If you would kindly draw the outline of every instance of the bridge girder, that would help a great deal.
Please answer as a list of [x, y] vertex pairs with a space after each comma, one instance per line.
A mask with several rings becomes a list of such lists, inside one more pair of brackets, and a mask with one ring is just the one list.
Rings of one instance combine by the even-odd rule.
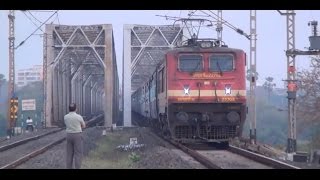
[[[101, 91], [105, 90], [106, 77], [106, 73], [117, 71], [116, 66], [108, 67], [111, 64], [115, 64], [115, 54], [108, 54], [111, 48], [114, 52], [113, 38], [111, 25], [72, 26], [48, 24], [46, 27], [46, 41], [44, 53], [44, 62], [46, 67], [45, 78], [45, 116], [47, 126], [63, 126], [63, 117], [68, 111], [68, 105], [72, 102], [76, 102], [78, 112], [84, 116], [90, 116], [96, 112], [104, 110], [110, 112], [109, 107], [102, 107], [103, 97]], [[105, 116], [108, 126], [111, 126], [112, 119]], [[109, 96], [108, 103], [111, 107], [114, 103]], [[118, 75], [116, 79], [112, 79], [111, 83], [117, 81]], [[113, 84], [110, 84], [111, 90], [113, 89]], [[97, 84], [95, 88], [92, 87], [93, 84]], [[93, 107], [91, 103], [96, 103]], [[94, 102], [94, 98], [98, 103]], [[109, 88], [107, 91], [111, 92]], [[114, 63], [109, 63], [113, 61]]]

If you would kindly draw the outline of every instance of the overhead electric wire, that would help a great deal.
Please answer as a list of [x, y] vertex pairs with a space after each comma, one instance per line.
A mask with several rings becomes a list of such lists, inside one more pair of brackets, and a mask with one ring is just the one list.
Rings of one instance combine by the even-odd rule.
[[27, 12], [37, 21], [41, 24], [42, 22], [35, 17], [30, 11]]
[[222, 23], [226, 23], [224, 24], [229, 25], [229, 27], [235, 30], [237, 29], [239, 29], [227, 21], [223, 19], [213, 12], [214, 11], [209, 10], [209, 12], [216, 16], [217, 21], [219, 18], [223, 21], [225, 21]]
[[[27, 15], [25, 12], [23, 12], [24, 14], [31, 22], [33, 24], [37, 27], [39, 26], [28, 16]], [[41, 28], [40, 30], [43, 32], [43, 30]]]
[[[223, 24], [224, 24], [228, 27], [232, 29], [238, 33], [245, 36], [246, 38], [250, 40], [251, 39], [250, 35], [247, 34], [242, 30], [234, 26], [230, 23], [222, 18], [221, 17], [222, 23]], [[215, 20], [219, 21], [219, 16], [215, 14], [215, 13], [210, 10], [208, 11], [211, 13], [217, 17], [215, 17], [213, 16], [204, 11], [201, 10], [201, 12], [209, 16], [210, 17], [214, 18]]]
[[55, 17], [52, 21], [51, 24], [56, 21], [57, 21], [60, 26], [60, 24], [58, 12]]
[[[167, 15], [168, 13], [165, 15], [155, 15], [161, 17], [165, 17], [167, 21], [168, 20], [175, 20], [174, 25], [176, 21], [182, 20], [182, 24], [183, 24], [182, 28], [186, 28], [187, 29], [189, 34], [190, 34], [190, 37], [189, 37], [184, 34], [181, 34], [188, 39], [191, 37], [193, 37], [193, 34], [196, 34], [197, 37], [199, 35], [200, 27], [207, 27], [207, 25], [203, 25], [204, 21], [208, 21], [212, 24], [213, 21], [205, 19], [191, 19], [192, 16], [201, 16], [199, 15], [195, 15], [195, 13], [199, 10], [189, 10], [188, 17], [189, 18], [181, 18], [182, 11], [180, 11], [179, 16], [180, 17], [174, 16], [169, 16]], [[196, 20], [200, 21], [199, 24], [200, 25], [193, 25], [193, 23], [192, 21], [188, 22], [188, 20]], [[208, 15], [205, 17], [209, 17]]]
[[35, 34], [35, 32], [39, 30], [42, 26], [54, 16], [59, 10], [56, 10], [49, 18], [48, 17], [46, 21], [45, 21], [34, 31], [24, 40], [20, 42], [20, 44], [16, 47], [14, 48], [16, 49], [23, 45], [31, 36]]
[[[188, 13], [188, 20], [190, 20], [190, 18], [194, 15], [197, 10], [195, 10], [193, 11], [192, 9], [190, 13]], [[193, 26], [192, 25], [192, 20], [190, 23], [192, 29], [191, 30], [194, 34], [194, 29], [196, 31], [195, 27]], [[190, 33], [192, 32], [189, 32], [191, 37], [194, 35]], [[201, 23], [198, 30], [198, 31], [199, 32], [201, 25]], [[187, 27], [187, 23], [185, 23], [186, 25]], [[197, 32], [197, 37], [198, 35], [198, 34]]]
[[57, 14], [57, 18], [59, 26], [60, 25], [59, 14], [58, 12]]
[[31, 11], [38, 12], [45, 13], [52, 12], [56, 12], [53, 10], [33, 10]]
[[[168, 20], [174, 20], [179, 19], [181, 18], [173, 16], [161, 15], [156, 15], [154, 16], [165, 17], [167, 21]], [[190, 37], [188, 37], [182, 33], [182, 36], [188, 39]], [[173, 26], [174, 26], [174, 25], [173, 24]], [[183, 28], [183, 27], [182, 26], [182, 28]], [[179, 31], [180, 31], [180, 30], [179, 29]]]

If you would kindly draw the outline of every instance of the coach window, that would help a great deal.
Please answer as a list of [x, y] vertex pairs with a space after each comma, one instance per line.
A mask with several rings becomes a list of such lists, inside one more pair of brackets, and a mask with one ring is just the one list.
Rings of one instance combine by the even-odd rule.
[[231, 71], [235, 68], [233, 68], [233, 64], [234, 60], [233, 55], [212, 55], [210, 58], [210, 68], [209, 66], [210, 71], [215, 71], [219, 72], [220, 71]]
[[158, 80], [159, 84], [158, 89], [158, 93], [160, 93], [164, 92], [164, 80], [165, 82], [164, 74], [165, 76], [164, 72], [164, 68], [163, 68], [159, 71], [158, 75], [159, 81]]
[[179, 70], [185, 72], [190, 72], [203, 71], [203, 60], [201, 55], [181, 55], [179, 58]]
[[164, 67], [160, 72], [161, 79], [160, 84], [160, 92], [164, 92], [165, 79], [164, 75], [165, 77], [164, 69]]

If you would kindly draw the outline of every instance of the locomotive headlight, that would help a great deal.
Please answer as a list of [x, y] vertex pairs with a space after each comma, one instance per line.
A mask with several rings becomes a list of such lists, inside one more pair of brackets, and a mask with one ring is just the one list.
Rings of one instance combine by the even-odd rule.
[[228, 84], [226, 85], [225, 86], [225, 94], [227, 95], [231, 95], [231, 86], [232, 85]]
[[230, 123], [234, 124], [238, 124], [240, 121], [240, 116], [237, 112], [233, 111], [229, 112], [227, 115], [227, 119]]
[[213, 43], [209, 41], [204, 41], [206, 42], [201, 42], [200, 45], [201, 48], [208, 48], [213, 47]]
[[189, 95], [190, 92], [188, 91], [190, 91], [190, 87], [188, 86], [184, 86], [184, 95]]
[[189, 117], [187, 113], [185, 112], [178, 112], [176, 115], [177, 119], [181, 121], [186, 121], [184, 122], [188, 121]]

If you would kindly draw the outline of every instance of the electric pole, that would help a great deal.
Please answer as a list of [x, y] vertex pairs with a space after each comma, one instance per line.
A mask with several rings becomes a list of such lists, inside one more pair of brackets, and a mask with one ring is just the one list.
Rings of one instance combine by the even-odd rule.
[[248, 79], [250, 82], [249, 106], [248, 108], [249, 114], [250, 134], [250, 138], [251, 144], [256, 144], [256, 108], [255, 93], [257, 76], [256, 67], [256, 35], [257, 37], [256, 30], [256, 10], [250, 10], [250, 61], [250, 66], [246, 66], [250, 68], [249, 73], [250, 77]]
[[296, 152], [296, 91], [297, 87], [296, 82], [296, 75], [295, 58], [296, 54], [292, 53], [288, 53], [288, 52], [295, 51], [295, 14], [294, 10], [287, 10], [286, 13], [282, 13], [281, 11], [277, 11], [282, 15], [286, 15], [287, 35], [287, 49], [286, 53], [287, 59], [287, 78], [287, 82], [288, 92], [287, 90], [288, 96], [288, 122], [289, 124], [288, 133], [287, 148], [286, 153], [291, 153]]
[[[46, 128], [46, 120], [45, 122], [46, 114], [46, 108], [47, 92], [46, 94], [47, 88], [47, 56], [47, 43], [48, 35], [49, 34], [45, 33], [43, 35], [43, 115], [42, 119], [43, 125], [42, 123], [43, 128]], [[69, 102], [71, 102], [70, 100]]]
[[222, 41], [222, 29], [223, 31], [222, 22], [222, 10], [218, 10], [218, 11], [217, 15], [218, 13], [217, 28], [216, 27], [217, 35], [217, 39], [220, 41]]
[[15, 39], [14, 32], [14, 23], [15, 19], [14, 10], [9, 10], [8, 16], [9, 22], [9, 69], [8, 88], [8, 116], [7, 131], [8, 135], [10, 131], [10, 135], [11, 133], [13, 126], [14, 128], [16, 118], [14, 117], [16, 116], [12, 116], [12, 110], [15, 110], [16, 112], [16, 109], [12, 109], [11, 104], [12, 106], [12, 98], [16, 95], [14, 94], [15, 90], [15, 87], [14, 89], [15, 83], [15, 73], [14, 54], [14, 50], [15, 48], [14, 43]]
[[297, 149], [296, 147], [297, 143], [296, 136], [296, 100], [297, 88], [296, 71], [295, 56], [300, 55], [320, 55], [320, 36], [318, 36], [317, 28], [318, 22], [316, 21], [312, 21], [308, 24], [312, 29], [312, 34], [309, 38], [310, 46], [308, 51], [302, 51], [295, 48], [295, 14], [294, 10], [287, 10], [285, 14], [280, 11], [278, 11], [281, 15], [285, 15], [287, 22], [287, 49], [286, 53], [287, 59], [287, 80], [284, 80], [287, 82], [288, 104], [288, 124], [289, 122], [287, 147], [286, 152], [289, 153], [295, 153]]
[[[295, 59], [295, 55], [291, 55], [287, 55], [287, 71], [288, 93], [288, 116], [289, 124], [288, 135], [288, 139], [287, 152], [289, 153], [296, 152], [296, 93], [292, 96], [290, 96], [290, 91], [289, 86], [295, 84], [296, 84]], [[294, 10], [287, 10], [286, 14], [287, 22], [287, 51], [294, 50], [295, 50], [295, 15]]]

